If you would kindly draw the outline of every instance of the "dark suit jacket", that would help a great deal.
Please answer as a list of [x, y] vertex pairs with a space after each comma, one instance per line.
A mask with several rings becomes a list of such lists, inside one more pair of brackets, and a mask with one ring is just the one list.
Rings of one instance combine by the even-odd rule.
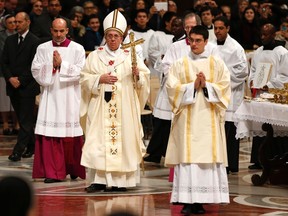
[[[4, 45], [2, 59], [2, 66], [3, 66], [2, 70], [7, 83], [6, 87], [7, 95], [11, 96], [18, 91], [21, 97], [29, 97], [34, 96], [40, 93], [40, 88], [38, 84], [33, 77], [31, 71], [31, 67], [32, 61], [36, 52], [37, 47], [39, 43], [39, 39], [35, 35], [30, 32], [28, 32], [21, 46], [18, 48], [18, 34], [15, 34], [8, 37], [7, 38]], [[9, 83], [9, 78], [16, 76], [18, 77], [21, 84], [20, 87], [16, 89]]]
[[[40, 43], [43, 43], [52, 39], [51, 33], [50, 29], [52, 25], [52, 21], [55, 20], [47, 13], [43, 13], [43, 14], [34, 19], [30, 29], [32, 33], [38, 37], [39, 37], [40, 41]], [[65, 17], [59, 15], [57, 18], [62, 18], [67, 21], [67, 26], [69, 29], [69, 31], [67, 37], [73, 40], [74, 37], [73, 28], [72, 28], [70, 20]]]

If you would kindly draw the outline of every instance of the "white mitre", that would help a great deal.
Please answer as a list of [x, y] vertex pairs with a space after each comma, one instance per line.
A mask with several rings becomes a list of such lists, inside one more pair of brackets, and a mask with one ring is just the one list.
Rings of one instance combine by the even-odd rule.
[[125, 17], [116, 9], [115, 10], [109, 13], [105, 18], [103, 22], [104, 32], [105, 33], [109, 30], [113, 30], [118, 31], [122, 36], [126, 30], [127, 24]]

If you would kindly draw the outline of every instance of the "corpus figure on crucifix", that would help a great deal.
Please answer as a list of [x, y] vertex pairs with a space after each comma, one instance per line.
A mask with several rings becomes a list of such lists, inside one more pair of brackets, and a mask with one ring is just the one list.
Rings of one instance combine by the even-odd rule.
[[[107, 43], [89, 54], [84, 67], [81, 73], [80, 81], [82, 89], [81, 105], [80, 112], [81, 124], [85, 134], [85, 142], [82, 153], [81, 164], [88, 168], [91, 175], [88, 179], [90, 186], [84, 189], [89, 193], [103, 190], [108, 191], [126, 191], [127, 188], [134, 187], [139, 183], [140, 177], [138, 171], [145, 149], [142, 139], [143, 133], [140, 116], [148, 97], [150, 89], [150, 72], [142, 60], [138, 59], [137, 66], [132, 67], [132, 62], [129, 50], [120, 48], [123, 38], [123, 33], [126, 28], [126, 21], [124, 17], [117, 9], [106, 16], [103, 22], [104, 30], [104, 36]], [[132, 53], [134, 44], [138, 42], [131, 40], [131, 51]], [[137, 77], [135, 86], [131, 74]]]

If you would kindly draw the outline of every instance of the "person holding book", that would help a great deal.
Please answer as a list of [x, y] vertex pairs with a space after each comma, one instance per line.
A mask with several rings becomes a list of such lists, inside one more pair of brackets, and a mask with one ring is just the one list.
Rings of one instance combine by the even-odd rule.
[[[276, 29], [273, 24], [268, 23], [263, 25], [260, 32], [261, 40], [263, 45], [256, 50], [253, 56], [251, 64], [250, 73], [248, 80], [249, 87], [254, 90], [254, 84], [258, 79], [256, 75], [257, 69], [260, 65], [268, 62], [271, 66], [270, 74], [266, 84], [256, 90], [258, 94], [264, 91], [267, 92], [271, 88], [284, 88], [284, 83], [288, 83], [288, 72], [287, 68], [288, 62], [288, 50], [282, 46], [280, 41], [275, 40]], [[255, 136], [257, 137], [253, 137], [252, 146], [251, 158], [250, 163], [254, 163], [247, 168], [251, 169], [260, 169], [262, 168], [258, 158], [258, 150], [265, 137]]]

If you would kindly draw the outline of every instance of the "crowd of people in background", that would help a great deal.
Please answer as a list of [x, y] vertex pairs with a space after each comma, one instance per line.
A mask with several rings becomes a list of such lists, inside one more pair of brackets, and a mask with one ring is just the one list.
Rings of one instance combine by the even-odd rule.
[[[15, 20], [18, 12], [24, 12], [29, 15], [29, 23], [25, 28], [39, 39], [39, 44], [52, 40], [51, 28], [54, 18], [60, 18], [66, 21], [68, 29], [67, 38], [82, 45], [85, 51], [90, 52], [107, 43], [104, 36], [103, 21], [107, 14], [116, 9], [123, 14], [127, 22], [127, 27], [123, 35], [124, 42], [129, 42], [128, 33], [134, 32], [136, 37], [146, 40], [141, 46], [136, 46], [137, 54], [151, 71], [151, 75], [157, 75], [161, 84], [161, 90], [154, 104], [148, 104], [154, 108], [154, 131], [147, 150], [150, 155], [144, 160], [159, 163], [162, 156], [165, 156], [172, 116], [164, 86], [168, 69], [173, 62], [187, 54], [190, 50], [188, 41], [186, 37], [193, 26], [200, 24], [207, 28], [209, 35], [207, 47], [212, 50], [210, 43], [217, 45], [225, 45], [228, 52], [222, 50], [219, 55], [222, 56], [228, 68], [233, 56], [237, 61], [231, 65], [230, 74], [234, 69], [240, 54], [232, 54], [227, 41], [233, 40], [235, 44], [239, 44], [240, 48], [233, 46], [236, 50], [243, 49], [247, 51], [255, 50], [263, 45], [263, 35], [261, 31], [262, 26], [268, 23], [273, 26], [273, 37], [278, 45], [288, 48], [288, 0], [271, 1], [267, 0], [238, 0], [235, 5], [227, 1], [201, 0], [194, 0], [190, 7], [180, 13], [177, 7], [176, 1], [171, 0], [167, 1], [167, 9], [157, 9], [157, 0], [77, 0], [71, 1], [49, 0], [29, 0], [26, 4], [20, 3], [16, 0], [0, 0], [0, 56], [2, 54], [7, 36], [21, 32], [21, 26], [15, 24], [20, 21]], [[14, 111], [18, 109], [14, 101], [14, 109], [5, 93], [5, 81], [2, 73], [9, 64], [7, 58], [1, 57], [1, 79], [1, 100], [0, 109], [4, 135], [18, 134], [20, 127]], [[241, 80], [241, 95], [244, 89], [243, 85], [247, 77], [247, 69], [240, 77], [237, 71], [235, 77]], [[215, 21], [220, 17], [225, 17], [224, 27], [215, 29]], [[19, 151], [15, 151], [17, 161], [24, 150], [23, 146]], [[28, 157], [34, 152], [34, 147], [30, 147]], [[178, 40], [184, 49], [177, 49]], [[240, 105], [239, 100], [231, 112], [235, 112], [236, 107]], [[238, 171], [238, 162], [232, 170]], [[194, 17], [195, 21], [189, 21], [188, 17]], [[9, 121], [12, 121], [12, 128], [9, 128]], [[32, 117], [30, 121], [32, 126], [34, 121]], [[35, 103], [33, 98], [31, 106]], [[242, 58], [245, 54], [241, 51]], [[235, 136], [235, 130], [231, 136]], [[13, 55], [8, 58], [13, 59]]]
[[[147, 14], [147, 24], [144, 31], [151, 29], [157, 31], [165, 29], [165, 21], [163, 21], [163, 17], [166, 12], [172, 12], [182, 17], [189, 12], [194, 12], [200, 16], [202, 20], [202, 25], [206, 25], [209, 29], [213, 29], [212, 20], [216, 17], [222, 15], [226, 16], [231, 23], [230, 36], [235, 39], [247, 50], [251, 50], [255, 49], [261, 45], [260, 36], [260, 27], [267, 22], [271, 23], [277, 28], [277, 39], [287, 42], [287, 32], [286, 28], [288, 20], [288, 10], [287, 1], [283, 0], [274, 1], [262, 0], [238, 0], [237, 4], [232, 5], [229, 1], [222, 1], [220, 6], [219, 1], [209, 0], [195, 0], [187, 10], [179, 13], [176, 2], [172, 0], [168, 1], [167, 11], [163, 10], [158, 11], [154, 4], [153, 0], [86, 0], [63, 1], [57, 0], [53, 1], [43, 0], [30, 0], [24, 5], [19, 3], [18, 0], [0, 0], [0, 18], [4, 19], [7, 14], [13, 15], [20, 11], [24, 11], [29, 14], [31, 21], [31, 31], [42, 40], [47, 41], [47, 36], [45, 33], [45, 28], [50, 29], [49, 20], [58, 17], [63, 17], [68, 21], [70, 29], [68, 37], [73, 40], [83, 45], [86, 51], [91, 51], [101, 44], [103, 36], [103, 28], [102, 24], [103, 20], [108, 13], [116, 9], [122, 12], [126, 18], [130, 20], [131, 28], [136, 31], [139, 31], [139, 27], [138, 10], [144, 10]], [[1, 24], [2, 29], [6, 28], [3, 20]], [[213, 31], [209, 37], [213, 37]]]
[[[159, 53], [155, 56], [153, 45], [150, 45], [150, 56], [149, 53], [149, 42], [153, 42], [150, 37], [156, 32], [164, 32], [165, 37], [173, 37], [173, 33], [171, 27], [171, 20], [167, 27], [166, 18], [182, 17], [189, 12], [193, 12], [199, 15], [203, 24], [209, 29], [209, 39], [215, 39], [212, 20], [218, 16], [225, 15], [230, 22], [230, 26], [229, 35], [234, 39], [246, 50], [254, 50], [261, 46], [260, 29], [263, 24], [270, 23], [274, 25], [277, 31], [275, 39], [281, 42], [286, 49], [288, 48], [288, 4], [286, 0], [271, 1], [265, 0], [238, 0], [237, 4], [232, 5], [230, 1], [198, 0], [194, 0], [190, 8], [179, 13], [176, 2], [172, 0], [168, 1], [167, 11], [163, 10], [157, 10], [153, 0], [77, 0], [71, 1], [49, 0], [27, 0], [26, 4], [21, 3], [17, 0], [0, 0], [0, 35], [1, 53], [7, 36], [8, 35], [15, 33], [15, 16], [17, 12], [23, 11], [29, 14], [31, 22], [30, 27], [31, 32], [40, 38], [41, 42], [45, 42], [51, 39], [50, 28], [53, 19], [57, 17], [63, 18], [68, 22], [69, 32], [67, 37], [84, 46], [85, 51], [92, 51], [99, 46], [105, 44], [104, 33], [102, 23], [106, 15], [115, 9], [120, 10], [127, 19], [129, 32], [133, 30], [136, 34], [136, 38], [144, 38], [145, 42], [143, 46], [142, 54], [146, 64], [155, 74], [154, 67], [157, 57], [163, 56], [167, 48], [168, 44], [156, 48]], [[5, 94], [5, 86], [1, 84], [1, 102], [0, 109], [4, 135], [14, 135], [18, 133], [19, 125], [14, 110]], [[9, 128], [9, 121], [12, 121], [12, 128]], [[0, 79], [4, 82], [2, 74]]]
[[[221, 186], [216, 186], [215, 193], [211, 195], [216, 197], [222, 194], [222, 198], [206, 202], [229, 203], [228, 183], [226, 173], [239, 172], [239, 139], [235, 139], [236, 131], [233, 115], [243, 99], [247, 77], [249, 81], [247, 86], [253, 88], [253, 75], [258, 64], [265, 60], [274, 65], [271, 78], [260, 90], [266, 91], [270, 88], [281, 88], [288, 80], [287, 64], [288, 60], [288, 0], [273, 1], [263, 0], [239, 0], [233, 5], [229, 1], [197, 0], [191, 1], [190, 7], [180, 12], [177, 7], [177, 1], [129, 0], [76, 0], [72, 1], [50, 0], [31, 0], [24, 4], [14, 0], [0, 0], [0, 46], [1, 66], [0, 71], [1, 101], [0, 108], [4, 135], [18, 134], [17, 142], [8, 160], [16, 162], [34, 155], [33, 178], [45, 178], [44, 183], [62, 182], [69, 173], [71, 179], [81, 178], [85, 180], [85, 167], [91, 171], [89, 180], [90, 186], [84, 189], [89, 193], [101, 190], [110, 191], [125, 191], [139, 182], [138, 167], [146, 150], [148, 154], [143, 159], [148, 162], [160, 163], [162, 157], [166, 157], [165, 165], [175, 167], [175, 179], [171, 202], [185, 204], [181, 213], [206, 213], [201, 204], [205, 199], [191, 196], [191, 200], [176, 198], [187, 196], [181, 192], [182, 179], [190, 181], [185, 182], [187, 188], [202, 186], [203, 182], [194, 183], [193, 175], [186, 175], [185, 171], [202, 176], [206, 173], [214, 174], [206, 184], [208, 188], [211, 179], [219, 179], [223, 184], [223, 190], [217, 191]], [[154, 122], [152, 136], [148, 147], [142, 143], [142, 128], [140, 122], [141, 111], [145, 104], [153, 109]], [[209, 134], [219, 134], [216, 144], [204, 135], [197, 141], [212, 151], [219, 148], [218, 155], [209, 156], [209, 152], [197, 147], [188, 154], [192, 137], [205, 131]], [[161, 85], [155, 104], [147, 103], [150, 87], [149, 75], [158, 77]], [[218, 116], [217, 132], [208, 130], [209, 115], [199, 115], [206, 106]], [[133, 61], [126, 55], [133, 48], [137, 51], [138, 65], [131, 67]], [[129, 35], [132, 31], [135, 35], [135, 40], [144, 38], [143, 44], [130, 48], [134, 43]], [[254, 51], [258, 54], [251, 62], [247, 61], [246, 51]], [[40, 92], [40, 85], [42, 94], [39, 109], [34, 111], [36, 97]], [[262, 168], [257, 157], [250, 161], [256, 163], [249, 168], [254, 169]], [[197, 119], [204, 119], [206, 124], [196, 125]], [[9, 114], [13, 117], [13, 126], [9, 128]], [[215, 110], [206, 104], [216, 104], [220, 108]], [[190, 67], [204, 69], [196, 74]], [[192, 129], [183, 133], [183, 124]], [[254, 149], [258, 149], [257, 138], [253, 141]], [[192, 105], [200, 110], [193, 108], [191, 122], [189, 118]], [[164, 3], [166, 8], [159, 8], [157, 2]], [[174, 141], [182, 147], [174, 150]], [[82, 139], [83, 130], [86, 137], [84, 147]], [[120, 49], [123, 40], [128, 48]], [[190, 113], [185, 116], [179, 115], [180, 111]], [[227, 146], [224, 139], [224, 126], [226, 134]], [[110, 151], [102, 147], [110, 145]], [[222, 91], [217, 90], [219, 85], [223, 87]], [[205, 167], [201, 167], [200, 163], [207, 163]], [[85, 60], [85, 50], [89, 55]], [[35, 121], [36, 111], [39, 117]], [[83, 91], [80, 96], [80, 85]], [[190, 76], [196, 78], [192, 82]], [[134, 130], [135, 135], [129, 134]], [[54, 164], [57, 157], [58, 164]], [[209, 70], [205, 67], [210, 64]]]

